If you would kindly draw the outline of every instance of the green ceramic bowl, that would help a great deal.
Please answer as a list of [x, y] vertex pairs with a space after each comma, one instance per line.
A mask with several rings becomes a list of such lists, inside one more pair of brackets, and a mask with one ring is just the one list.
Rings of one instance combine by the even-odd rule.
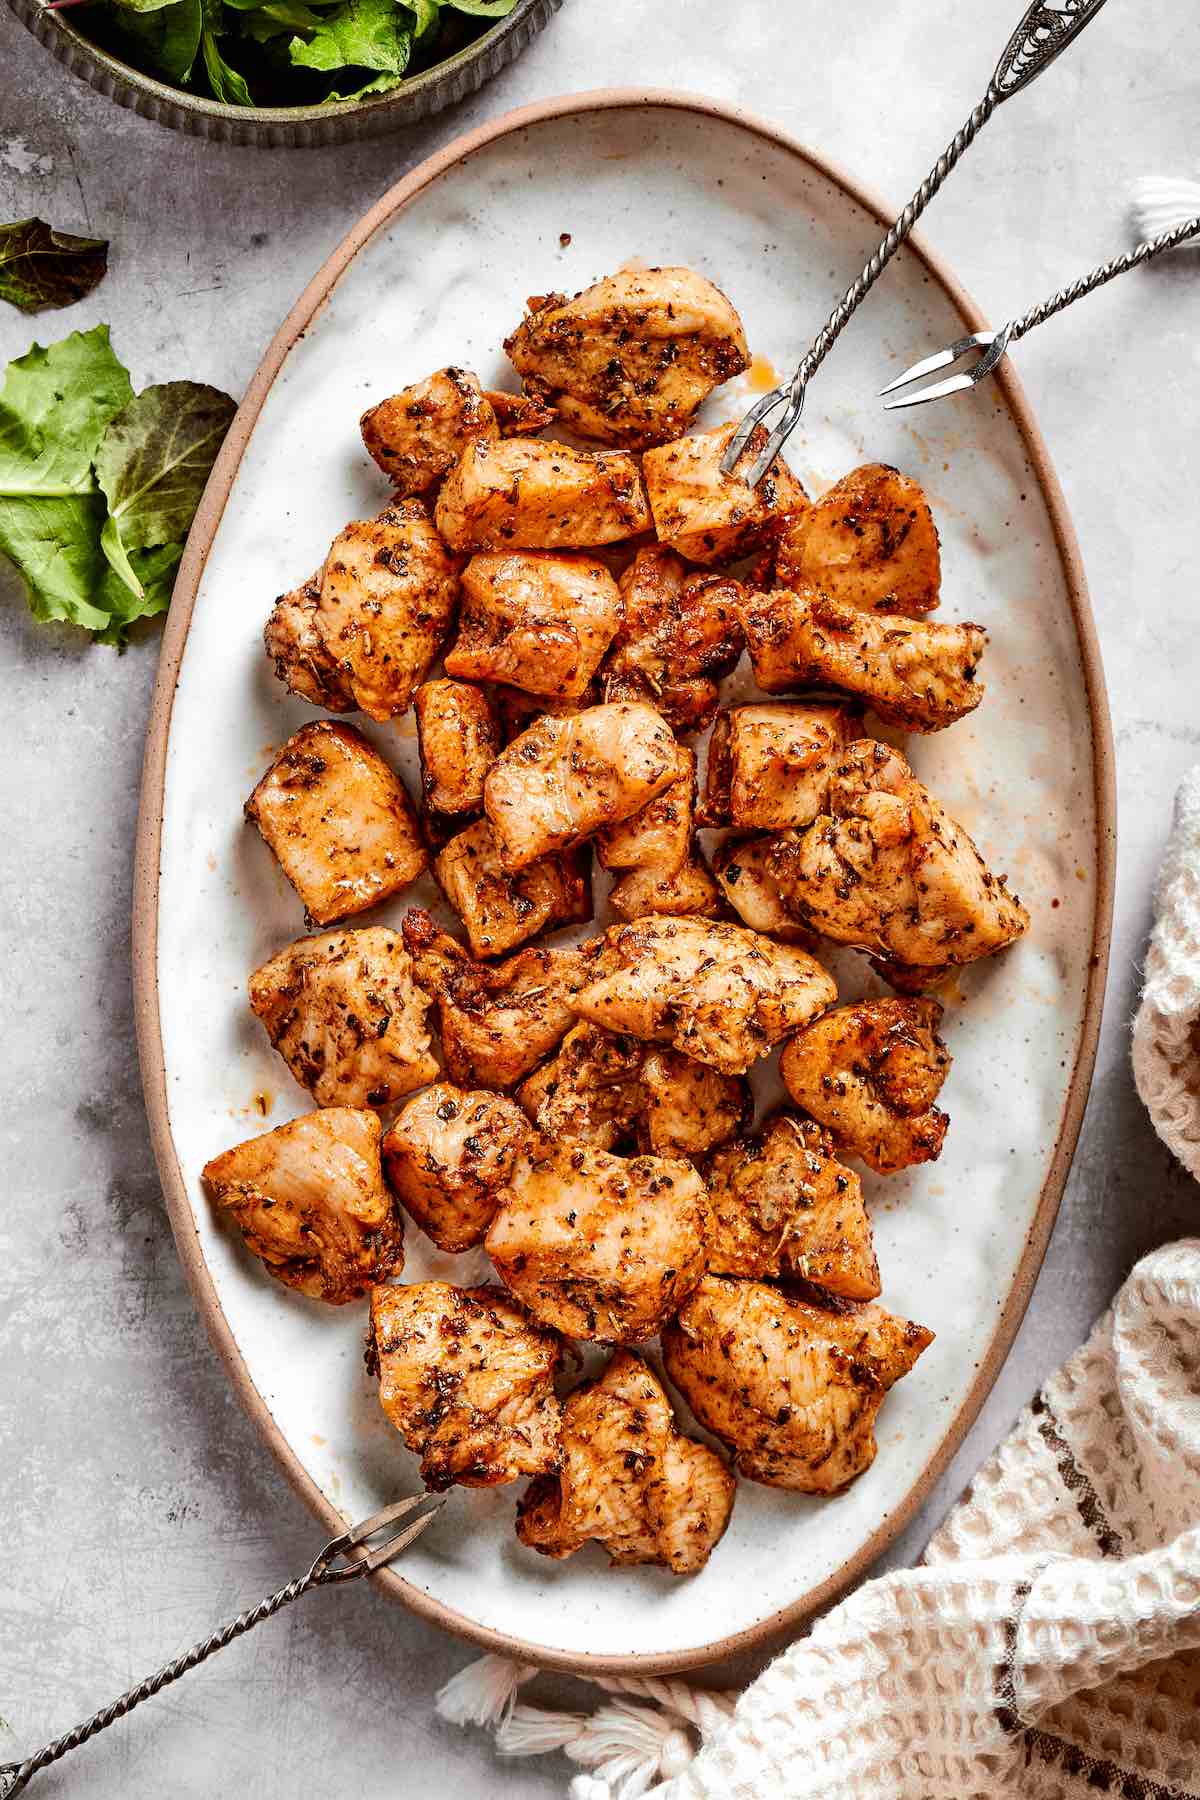
[[563, 0], [518, 0], [513, 11], [455, 55], [407, 80], [393, 92], [359, 101], [304, 106], [245, 109], [181, 91], [134, 68], [92, 42], [70, 23], [70, 12], [49, 10], [38, 0], [8, 0], [14, 13], [69, 71], [121, 105], [165, 125], [207, 139], [238, 144], [280, 146], [317, 146], [381, 135], [398, 126], [419, 121], [473, 93], [517, 56], [560, 6]]

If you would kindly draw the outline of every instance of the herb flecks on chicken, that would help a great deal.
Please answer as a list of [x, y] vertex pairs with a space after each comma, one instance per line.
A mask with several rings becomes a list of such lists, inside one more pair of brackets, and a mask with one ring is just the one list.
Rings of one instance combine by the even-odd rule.
[[619, 580], [623, 616], [600, 673], [606, 700], [648, 700], [678, 733], [702, 732], [714, 717], [718, 703], [717, 679], [733, 670], [744, 646], [740, 610], [746, 595], [739, 583], [728, 577], [690, 570], [674, 552], [658, 544], [640, 549]]
[[514, 871], [506, 869], [495, 830], [487, 818], [479, 818], [446, 844], [434, 861], [434, 871], [447, 899], [465, 925], [473, 954], [486, 958], [504, 953], [553, 927], [588, 921], [592, 915], [589, 863], [576, 849], [551, 853]]
[[810, 506], [799, 510], [782, 528], [776, 556], [774, 582], [781, 589], [816, 583], [832, 598], [862, 609], [919, 618], [939, 605], [941, 575], [939, 540], [926, 497], [917, 483], [890, 466], [871, 463], [851, 472]]
[[840, 703], [811, 702], [755, 703], [732, 707], [718, 715], [710, 735], [701, 823], [712, 826], [728, 824], [744, 830], [776, 831], [810, 822], [828, 807], [830, 774], [839, 756], [860, 727], [860, 714]]
[[448, 1252], [464, 1251], [480, 1243], [497, 1210], [500, 1190], [508, 1183], [517, 1155], [529, 1137], [528, 1121], [514, 1101], [486, 1090], [464, 1090], [440, 1080], [409, 1101], [383, 1139], [382, 1152], [386, 1180], [406, 1210], [439, 1248]]
[[382, 1179], [380, 1156], [381, 1122], [373, 1111], [336, 1107], [314, 1112], [236, 1146], [206, 1163], [202, 1174], [218, 1203], [235, 1218], [248, 1247], [278, 1280], [310, 1297], [339, 1305], [363, 1298], [373, 1283], [403, 1268], [403, 1224]]
[[448, 475], [439, 494], [435, 514], [437, 528], [447, 545], [459, 552], [531, 548], [585, 548], [631, 538], [651, 528], [651, 516], [636, 459], [623, 452], [582, 453], [561, 443], [514, 437], [496, 442], [477, 442], [469, 448]]
[[382, 1409], [420, 1460], [420, 1472], [427, 1488], [490, 1487], [559, 1466], [560, 1413], [552, 1382], [563, 1353], [556, 1335], [534, 1324], [510, 1297], [492, 1287], [466, 1289], [431, 1281], [403, 1286], [379, 1286], [372, 1291], [367, 1367], [378, 1374]]
[[536, 1478], [518, 1505], [517, 1535], [525, 1545], [555, 1559], [570, 1556], [591, 1539], [598, 1540], [616, 1566], [656, 1563], [684, 1575], [702, 1568], [729, 1523], [736, 1483], [729, 1467], [713, 1450], [680, 1434], [662, 1385], [640, 1358], [626, 1350], [617, 1350], [599, 1378], [575, 1390], [562, 1405], [561, 1465], [557, 1473]]
[[[782, 458], [776, 458], [756, 488], [751, 488], [739, 474], [724, 475], [719, 466], [736, 428], [733, 423], [683, 438], [646, 452], [642, 469], [658, 539], [690, 562], [706, 565], [732, 561], [762, 546], [775, 522], [804, 508], [807, 500], [802, 486]], [[751, 433], [743, 467], [765, 446], [767, 434], [760, 425]]]
[[587, 690], [618, 628], [622, 600], [615, 580], [603, 562], [580, 552], [509, 551], [474, 555], [463, 572], [459, 636], [444, 659], [447, 675], [466, 679], [498, 681], [536, 695], [580, 698]]
[[481, 810], [484, 779], [500, 748], [500, 726], [497, 713], [485, 691], [467, 682], [438, 678], [424, 683], [414, 693], [414, 709], [417, 723], [424, 806], [437, 815], [463, 815]]

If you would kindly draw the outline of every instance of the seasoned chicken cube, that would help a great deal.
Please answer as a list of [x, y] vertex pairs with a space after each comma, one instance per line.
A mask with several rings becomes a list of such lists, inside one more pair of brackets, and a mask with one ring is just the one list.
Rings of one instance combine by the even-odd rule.
[[516, 1097], [531, 1122], [547, 1140], [581, 1142], [604, 1151], [632, 1143], [643, 1107], [641, 1076], [644, 1047], [638, 1039], [608, 1033], [582, 1022], [569, 1031], [553, 1056], [529, 1075], [516, 1091]]
[[322, 572], [316, 623], [358, 708], [381, 722], [406, 711], [419, 684], [424, 680], [452, 624], [459, 593], [459, 562], [445, 548], [420, 501], [406, 500], [394, 504], [372, 520], [350, 522], [333, 542]]
[[939, 1002], [927, 997], [891, 997], [864, 1001], [832, 1011], [797, 1035], [785, 1048], [781, 1060], [781, 1077], [794, 1100], [829, 1130], [840, 1151], [856, 1156], [882, 1175], [939, 1157], [950, 1119], [933, 1104], [949, 1072], [951, 1057], [936, 1030], [943, 1014]]
[[496, 443], [473, 444], [448, 475], [439, 494], [435, 515], [438, 531], [449, 547], [460, 552], [517, 548], [579, 548], [619, 541], [648, 530], [652, 519], [636, 461], [624, 452], [585, 453], [560, 443], [513, 437]]
[[769, 862], [776, 841], [770, 835], [727, 839], [712, 856], [712, 873], [720, 891], [743, 925], [757, 932], [808, 948], [812, 947], [813, 935], [797, 922], [785, 904], [778, 886], [770, 872]]
[[264, 629], [264, 646], [273, 661], [277, 678], [293, 693], [312, 704], [334, 712], [356, 711], [359, 704], [350, 690], [320, 628], [318, 611], [321, 585], [319, 573], [297, 589], [278, 597]]
[[972, 623], [948, 624], [866, 611], [831, 598], [813, 586], [754, 596], [742, 614], [756, 681], [765, 692], [776, 693], [816, 686], [841, 690], [868, 704], [881, 720], [915, 732], [937, 732], [961, 718], [978, 706], [985, 690], [975, 676], [988, 638], [982, 628]]
[[373, 1111], [334, 1107], [311, 1113], [239, 1145], [210, 1160], [201, 1172], [219, 1205], [231, 1212], [249, 1249], [262, 1260], [271, 1275], [304, 1295], [338, 1305], [363, 1297], [374, 1282], [403, 1267], [403, 1223], [383, 1183], [380, 1160], [381, 1122]]
[[579, 1339], [634, 1343], [653, 1337], [699, 1280], [705, 1268], [705, 1239], [711, 1220], [706, 1188], [698, 1173], [687, 1162], [644, 1156], [626, 1159], [579, 1144], [542, 1142], [518, 1161], [484, 1245], [505, 1284], [538, 1321]]
[[888, 465], [872, 464], [852, 471], [817, 501], [787, 520], [777, 548], [775, 586], [789, 588], [815, 583], [831, 597], [862, 609], [918, 617], [938, 607], [940, 584], [940, 553], [938, 536], [925, 495], [918, 484]]
[[715, 917], [722, 911], [720, 892], [698, 850], [693, 849], [685, 861], [675, 873], [665, 874], [653, 865], [631, 869], [609, 890], [609, 909], [620, 919], [632, 921], [656, 914], [676, 916]]
[[543, 717], [504, 750], [485, 779], [484, 805], [498, 841], [503, 866], [514, 871], [555, 852], [579, 844], [605, 826], [630, 818], [674, 780], [678, 771], [677, 745], [668, 726], [649, 705], [613, 703], [592, 707], [570, 718]]
[[[751, 488], [738, 474], [724, 475], [719, 466], [737, 427], [733, 422], [648, 451], [642, 464], [646, 490], [658, 539], [693, 563], [706, 564], [733, 560], [760, 546], [773, 521], [804, 508], [807, 499], [799, 482], [781, 457], [774, 461], [757, 488]], [[752, 433], [742, 466], [746, 468], [767, 442], [767, 435], [761, 426]]]
[[611, 929], [606, 936], [616, 967], [570, 999], [575, 1013], [606, 1029], [664, 1043], [728, 1074], [742, 1074], [784, 1036], [809, 1022], [836, 1000], [836, 984], [806, 951], [765, 939], [741, 927], [692, 918], [651, 917]]
[[603, 828], [596, 837], [596, 853], [603, 868], [612, 871], [651, 866], [664, 875], [674, 874], [683, 866], [691, 851], [696, 767], [695, 754], [681, 744], [675, 748], [676, 775], [672, 782], [637, 812], [618, 823]]
[[529, 1137], [527, 1119], [512, 1099], [483, 1090], [466, 1091], [447, 1082], [437, 1082], [409, 1101], [383, 1139], [382, 1154], [387, 1182], [408, 1213], [442, 1251], [462, 1252], [480, 1243], [497, 1210], [499, 1190], [509, 1181], [517, 1155]]
[[246, 816], [255, 824], [303, 902], [310, 920], [324, 926], [379, 904], [414, 881], [428, 865], [413, 805], [397, 775], [354, 726], [318, 720], [304, 726], [288, 740], [245, 803]]
[[533, 437], [556, 420], [556, 410], [541, 394], [527, 393], [516, 393], [505, 390], [484, 389], [484, 398], [491, 404], [502, 437]]
[[570, 851], [549, 855], [512, 873], [506, 873], [496, 835], [488, 819], [481, 817], [452, 839], [435, 859], [434, 870], [441, 887], [466, 928], [473, 954], [484, 957], [499, 955], [556, 926], [586, 921], [593, 917], [587, 852]]
[[898, 751], [864, 738], [850, 745], [831, 771], [828, 808], [804, 830], [781, 833], [767, 863], [790, 911], [819, 935], [872, 952], [875, 966], [885, 975], [920, 970], [931, 981], [948, 966], [968, 963], [1004, 947], [1029, 928], [1029, 913], [984, 862], [973, 841], [917, 779]]
[[251, 974], [248, 991], [251, 1007], [297, 1081], [310, 1091], [319, 1106], [384, 1106], [434, 1080], [438, 1073], [425, 1020], [431, 997], [415, 982], [411, 959], [399, 934], [383, 927], [368, 927], [299, 939]]
[[535, 1325], [507, 1295], [492, 1286], [466, 1289], [432, 1281], [405, 1286], [379, 1286], [372, 1291], [368, 1368], [379, 1376], [381, 1408], [420, 1461], [420, 1473], [428, 1489], [495, 1486], [558, 1468], [560, 1453], [560, 1407], [552, 1384], [563, 1353], [556, 1335]]
[[482, 806], [484, 777], [500, 750], [500, 724], [494, 709], [484, 691], [465, 682], [442, 679], [424, 682], [416, 691], [414, 703], [418, 731], [424, 805], [439, 814], [458, 814], [478, 811]]
[[577, 698], [585, 693], [618, 627], [622, 602], [616, 582], [603, 563], [585, 553], [507, 552], [475, 555], [462, 576], [463, 603], [457, 640], [445, 657], [445, 669], [450, 676], [499, 681], [537, 695]]
[[719, 713], [709, 740], [702, 822], [708, 825], [731, 824], [743, 829], [774, 830], [809, 822], [826, 808], [831, 764], [861, 725], [855, 711], [829, 702], [747, 704]]
[[710, 1272], [761, 1280], [782, 1277], [806, 1280], [848, 1300], [870, 1300], [880, 1293], [879, 1272], [859, 1177], [836, 1160], [831, 1137], [812, 1120], [780, 1112], [758, 1137], [737, 1140], [715, 1151], [705, 1170], [715, 1221], [709, 1248]]
[[725, 1142], [745, 1126], [754, 1108], [748, 1084], [742, 1076], [726, 1074], [673, 1050], [645, 1050], [640, 1077], [643, 1105], [640, 1119], [642, 1146], [655, 1155], [701, 1156]]
[[656, 544], [640, 550], [619, 581], [624, 614], [602, 673], [605, 700], [649, 700], [676, 731], [695, 732], [707, 728], [719, 703], [716, 677], [728, 673], [738, 660], [744, 642], [740, 616], [744, 595], [741, 585], [727, 577], [692, 573], [674, 552]]
[[887, 1390], [910, 1370], [934, 1334], [871, 1303], [830, 1311], [761, 1283], [707, 1276], [662, 1335], [666, 1371], [702, 1425], [730, 1447], [738, 1473], [763, 1484], [807, 1493], [836, 1494], [871, 1465], [877, 1452], [874, 1423]]
[[362, 415], [360, 426], [365, 448], [402, 495], [426, 493], [444, 477], [473, 442], [498, 440], [500, 431], [491, 401], [483, 395], [476, 374], [450, 365], [375, 405]]
[[717, 1452], [678, 1433], [668, 1396], [650, 1369], [630, 1351], [616, 1350], [600, 1377], [576, 1389], [563, 1403], [560, 1471], [536, 1478], [518, 1504], [516, 1533], [523, 1543], [547, 1556], [564, 1559], [595, 1538], [616, 1566], [657, 1562], [682, 1575], [701, 1569], [726, 1528], [734, 1500], [735, 1477]]
[[536, 392], [549, 395], [565, 425], [582, 437], [637, 450], [680, 436], [710, 391], [749, 367], [749, 355], [741, 319], [725, 295], [705, 278], [684, 267], [621, 270], [568, 299], [558, 292], [529, 300], [527, 316], [504, 344], [511, 361]]
[[575, 1022], [570, 999], [607, 967], [608, 953], [603, 937], [576, 946], [550, 949], [527, 948], [496, 967], [475, 963], [458, 942], [437, 928], [427, 911], [410, 909], [401, 926], [419, 980], [433, 996], [439, 1011], [443, 1055], [449, 1077], [461, 1086], [511, 1087], [551, 1052]]

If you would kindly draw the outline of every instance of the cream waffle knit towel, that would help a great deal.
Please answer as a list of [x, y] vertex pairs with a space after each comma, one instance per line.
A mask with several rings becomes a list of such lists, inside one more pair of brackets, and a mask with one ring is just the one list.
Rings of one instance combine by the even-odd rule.
[[[607, 1701], [591, 1715], [553, 1712], [521, 1703], [518, 1690], [535, 1671], [491, 1657], [469, 1667], [443, 1690], [438, 1707], [448, 1719], [494, 1724], [501, 1752], [518, 1755], [561, 1749], [585, 1771], [570, 1781], [571, 1800], [801, 1800], [1096, 1800], [1200, 1800], [1200, 1238], [1152, 1252], [1135, 1268], [1085, 1347], [1049, 1381], [927, 1549], [924, 1565], [866, 1583], [781, 1656], [740, 1696], [701, 1693], [681, 1681], [611, 1682]], [[1194, 1023], [1200, 1014], [1200, 773], [1196, 770], [1181, 790], [1175, 833], [1162, 875], [1144, 999], [1134, 1033], [1138, 1085], [1159, 1131], [1195, 1174], [1200, 1150], [1200, 1060]]]

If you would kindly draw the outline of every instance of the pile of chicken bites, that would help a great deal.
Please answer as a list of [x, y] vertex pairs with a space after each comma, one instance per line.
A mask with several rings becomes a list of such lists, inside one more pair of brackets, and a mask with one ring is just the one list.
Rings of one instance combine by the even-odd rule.
[[[209, 1161], [205, 1181], [273, 1275], [315, 1301], [370, 1304], [367, 1358], [385, 1411], [435, 1488], [530, 1482], [517, 1506], [517, 1537], [552, 1558], [598, 1539], [614, 1561], [700, 1569], [728, 1524], [736, 1476], [805, 1493], [835, 1495], [873, 1462], [878, 1408], [933, 1335], [879, 1305], [881, 1282], [856, 1162], [883, 1176], [939, 1156], [949, 1119], [935, 1104], [950, 1067], [933, 990], [959, 967], [1004, 948], [1029, 919], [967, 835], [863, 716], [918, 734], [945, 729], [980, 703], [981, 628], [932, 621], [941, 583], [937, 533], [921, 488], [889, 466], [861, 467], [813, 502], [781, 459], [756, 490], [719, 469], [734, 426], [691, 430], [700, 402], [750, 362], [741, 320], [721, 291], [687, 268], [624, 270], [576, 296], [538, 296], [505, 345], [524, 392], [485, 392], [472, 372], [446, 367], [371, 409], [361, 432], [395, 492], [378, 516], [346, 525], [316, 575], [275, 603], [264, 637], [281, 681], [316, 707], [388, 723], [415, 709], [423, 790], [417, 800], [355, 725], [319, 718], [294, 733], [253, 790], [245, 809], [302, 901], [310, 928], [250, 976], [250, 1006], [316, 1109]], [[400, 1283], [407, 1220], [448, 1253], [487, 1250], [494, 1284]], [[398, 930], [349, 922], [399, 894], [430, 867], [463, 930], [457, 937], [411, 906]], [[860, 950], [893, 994], [845, 1005], [819, 957], [823, 942]], [[748, 1072], [776, 1049], [790, 1103], [754, 1128]], [[727, 1457], [680, 1431], [667, 1387], [636, 1348], [658, 1336], [665, 1374]], [[608, 1365], [561, 1397], [572, 1341], [609, 1346]], [[748, 652], [758, 698], [721, 709], [719, 683]], [[591, 934], [593, 855], [606, 875], [607, 927]], [[556, 422], [589, 449], [539, 436]]]

